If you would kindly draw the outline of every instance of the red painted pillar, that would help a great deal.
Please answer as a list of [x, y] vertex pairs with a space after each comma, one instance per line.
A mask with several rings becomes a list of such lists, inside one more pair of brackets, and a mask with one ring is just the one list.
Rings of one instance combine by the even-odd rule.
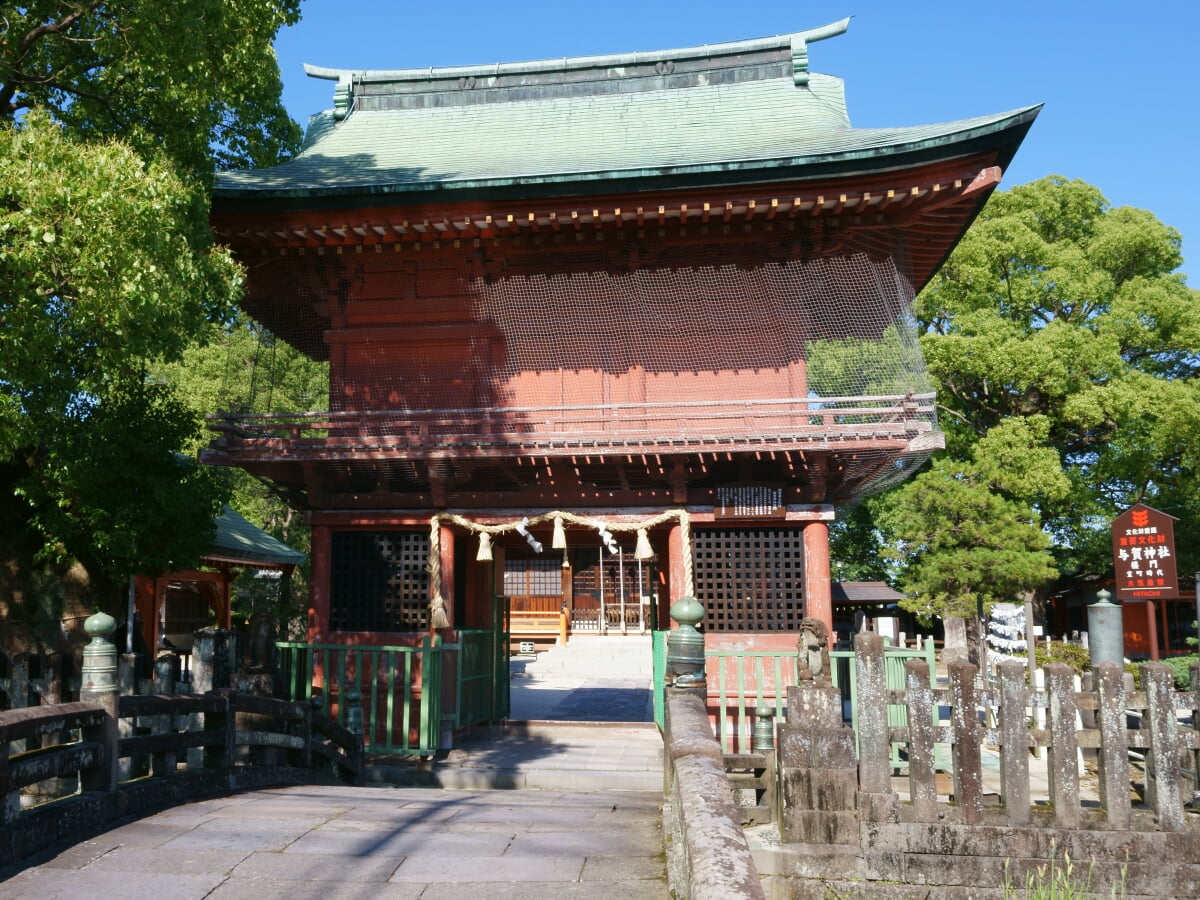
[[328, 525], [312, 525], [311, 560], [312, 560], [310, 574], [311, 580], [308, 619], [307, 640], [311, 643], [322, 642], [329, 635], [332, 533]]
[[828, 524], [824, 522], [810, 522], [804, 526], [803, 536], [804, 548], [804, 581], [805, 615], [822, 620], [828, 628], [831, 642], [833, 637]]
[[455, 582], [455, 533], [449, 525], [440, 525], [439, 532], [440, 568], [441, 576], [441, 593], [449, 628], [455, 628], [454, 615], [454, 603], [456, 587]]
[[658, 614], [659, 621], [655, 623], [655, 628], [674, 628], [669, 617], [669, 608], [684, 595], [685, 579], [683, 557], [684, 552], [683, 529], [677, 522], [668, 529], [668, 546], [667, 550], [668, 566], [668, 588], [665, 605], [660, 603]]

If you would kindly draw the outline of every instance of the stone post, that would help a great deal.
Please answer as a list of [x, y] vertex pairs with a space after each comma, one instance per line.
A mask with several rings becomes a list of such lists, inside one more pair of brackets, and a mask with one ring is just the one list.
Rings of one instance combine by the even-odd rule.
[[1171, 670], [1161, 663], [1151, 662], [1141, 666], [1143, 684], [1147, 699], [1146, 726], [1149, 733], [1149, 746], [1146, 762], [1146, 802], [1154, 811], [1158, 826], [1162, 831], [1184, 831], [1185, 826], [1180, 785], [1179, 751], [1180, 745], [1174, 700], [1174, 682]]
[[890, 781], [890, 743], [887, 711], [888, 695], [886, 682], [883, 639], [880, 635], [861, 631], [855, 638], [855, 663], [857, 671], [857, 716], [859, 739], [859, 780], [863, 792], [874, 793], [888, 791]]
[[155, 660], [154, 667], [154, 690], [155, 694], [171, 695], [175, 694], [180, 680], [181, 666], [180, 657], [174, 653], [162, 655]]
[[1045, 667], [1049, 705], [1050, 743], [1047, 766], [1050, 794], [1054, 807], [1056, 827], [1072, 829], [1079, 828], [1081, 820], [1076, 725], [1076, 704], [1072, 669], [1064, 663], [1051, 663]]
[[777, 738], [781, 813], [780, 821], [781, 835], [784, 842], [848, 846], [856, 850], [860, 845], [858, 771], [853, 730], [843, 724], [841, 692], [830, 684], [809, 679], [788, 688], [786, 720], [778, 726]]
[[364, 733], [364, 717], [361, 703], [362, 694], [356, 684], [351, 683], [343, 690], [346, 703], [346, 713], [345, 726], [348, 731], [357, 736], [362, 737]]
[[16, 708], [23, 708], [30, 705], [29, 653], [22, 653], [16, 655], [12, 660], [12, 671], [9, 684], [9, 695]]
[[229, 631], [213, 627], [207, 627], [195, 631], [191, 663], [192, 693], [201, 694], [231, 686], [232, 670], [230, 657], [232, 636]]
[[982, 801], [981, 739], [976, 686], [977, 667], [964, 661], [955, 661], [948, 666], [951, 698], [952, 762], [954, 781], [954, 798], [961, 811], [963, 825], [981, 824], [983, 818]]
[[[133, 696], [139, 694], [137, 674], [139, 654], [120, 652], [121, 648], [117, 646], [118, 654], [118, 696]], [[124, 757], [119, 762], [118, 776], [120, 781], [126, 781], [144, 773], [142, 769], [142, 760], [136, 757]], [[130, 718], [118, 719], [118, 739], [131, 738], [135, 733], [135, 718]]]
[[104, 724], [93, 734], [84, 737], [98, 742], [104, 750], [95, 767], [84, 770], [81, 774], [81, 791], [112, 791], [116, 787], [118, 775], [117, 740], [117, 724], [119, 716], [119, 702], [117, 678], [117, 649], [109, 639], [115, 630], [116, 622], [111, 616], [101, 612], [88, 617], [84, 623], [84, 630], [92, 639], [83, 649], [80, 701], [98, 703], [106, 712]]
[[[155, 660], [154, 667], [153, 688], [155, 694], [172, 695], [176, 692], [181, 668], [180, 657], [175, 654], [166, 654]], [[152, 754], [150, 762], [152, 776], [172, 775], [177, 769], [178, 756], [175, 752]], [[169, 714], [162, 714], [152, 718], [154, 731], [161, 734], [165, 734], [176, 729], [175, 717]]]
[[930, 681], [929, 663], [922, 659], [909, 659], [905, 664], [905, 679], [909, 733], [909, 772], [912, 808], [915, 821], [925, 823], [937, 821], [937, 799], [935, 765], [935, 741], [934, 722], [937, 708]]
[[882, 635], [863, 632], [855, 636], [855, 663], [857, 671], [857, 688], [859, 765], [862, 814], [867, 821], [892, 822], [898, 821], [898, 799], [891, 787], [891, 752], [888, 707], [889, 694], [886, 682], [884, 641]]
[[1105, 812], [1108, 829], [1122, 832], [1129, 828], [1131, 818], [1130, 783], [1130, 771], [1128, 755], [1126, 700], [1123, 665], [1113, 662], [1102, 662], [1094, 668], [1098, 707], [1096, 714], [1101, 744], [1098, 755], [1098, 770], [1100, 803]]
[[1025, 713], [1029, 702], [1029, 691], [1026, 684], [1026, 666], [1018, 660], [1007, 660], [999, 664], [1000, 719], [999, 726], [1001, 745], [1001, 793], [1009, 825], [1024, 826], [1031, 822], [1031, 804], [1029, 754], [1029, 737]]

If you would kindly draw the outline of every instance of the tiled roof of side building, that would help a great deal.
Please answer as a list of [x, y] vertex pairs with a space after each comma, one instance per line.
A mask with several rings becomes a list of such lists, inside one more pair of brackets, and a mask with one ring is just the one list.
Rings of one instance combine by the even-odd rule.
[[1038, 107], [937, 125], [857, 129], [850, 126], [841, 79], [807, 72], [807, 43], [844, 31], [844, 22], [823, 29], [772, 38], [662, 52], [456, 68], [367, 72], [309, 68], [310, 75], [337, 80], [334, 109], [313, 116], [302, 153], [278, 167], [220, 175], [217, 198], [277, 198], [348, 194], [410, 194], [479, 189], [562, 190], [565, 184], [598, 191], [614, 181], [645, 183], [647, 189], [734, 180], [755, 181], [875, 172], [910, 164], [898, 157], [959, 144], [969, 153], [979, 141], [1018, 144]]
[[231, 508], [225, 505], [221, 514], [215, 518], [216, 532], [212, 549], [204, 555], [206, 559], [245, 563], [252, 566], [271, 567], [300, 565], [305, 559], [307, 554], [295, 550], [251, 523]]

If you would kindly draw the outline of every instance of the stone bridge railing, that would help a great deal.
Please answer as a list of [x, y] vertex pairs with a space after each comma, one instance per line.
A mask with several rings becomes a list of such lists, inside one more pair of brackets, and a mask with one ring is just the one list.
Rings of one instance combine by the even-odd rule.
[[363, 740], [310, 705], [252, 696], [225, 689], [198, 695], [117, 696], [115, 649], [104, 640], [112, 625], [93, 632], [93, 641], [85, 650], [83, 701], [0, 711], [0, 865], [19, 860], [56, 841], [105, 828], [119, 818], [202, 797], [281, 784], [316, 783], [362, 783], [364, 771]]
[[704, 611], [694, 599], [686, 596], [671, 607], [671, 617], [681, 624], [667, 638], [664, 770], [664, 832], [667, 842], [667, 870], [672, 896], [682, 900], [761, 900], [766, 896], [747, 841], [726, 771], [722, 749], [713, 732], [706, 709], [704, 639], [695, 628]]

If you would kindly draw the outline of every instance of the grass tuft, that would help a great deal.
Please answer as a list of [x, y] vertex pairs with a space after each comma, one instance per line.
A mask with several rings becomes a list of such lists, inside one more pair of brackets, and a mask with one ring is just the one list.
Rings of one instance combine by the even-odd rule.
[[1090, 863], [1085, 872], [1079, 872], [1067, 853], [1061, 861], [1054, 859], [1026, 874], [1024, 885], [1014, 886], [1006, 871], [1004, 890], [1004, 900], [1120, 900], [1126, 896], [1127, 867], [1122, 865], [1121, 878], [1110, 886], [1107, 894], [1093, 891], [1092, 882], [1095, 866], [1094, 861]]

